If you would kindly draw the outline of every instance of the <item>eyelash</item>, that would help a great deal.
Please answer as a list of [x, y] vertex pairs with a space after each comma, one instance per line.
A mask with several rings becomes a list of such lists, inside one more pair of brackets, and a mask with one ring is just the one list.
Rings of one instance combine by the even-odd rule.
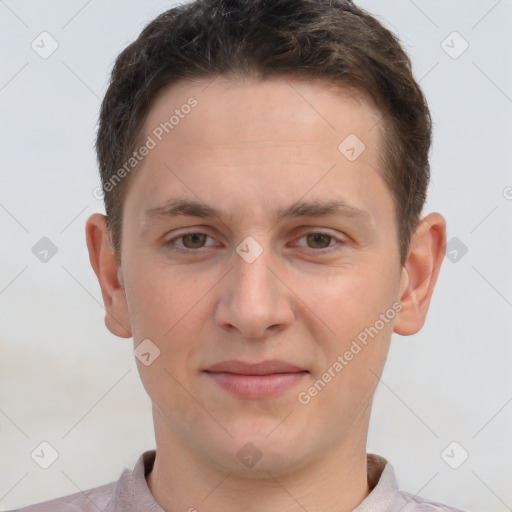
[[[212, 246], [204, 246], [196, 249], [184, 248], [175, 244], [175, 241], [182, 239], [187, 236], [196, 234], [197, 235], [205, 235], [209, 238], [214, 239], [206, 233], [198, 231], [191, 231], [179, 235], [168, 240], [164, 245], [172, 250], [175, 250], [179, 252], [188, 253], [201, 252], [201, 250]], [[324, 248], [318, 249], [310, 248], [313, 252], [323, 254], [330, 253], [339, 249], [340, 248], [335, 246], [345, 245], [345, 241], [338, 238], [328, 233], [320, 231], [305, 232], [301, 237], [296, 240], [300, 240], [309, 235], [320, 235], [327, 236], [330, 240], [335, 242], [335, 243]]]

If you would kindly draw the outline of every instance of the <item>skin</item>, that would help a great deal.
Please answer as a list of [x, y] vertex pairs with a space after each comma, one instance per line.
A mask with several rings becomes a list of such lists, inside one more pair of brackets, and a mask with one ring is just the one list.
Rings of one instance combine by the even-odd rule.
[[[423, 218], [414, 234], [405, 265], [400, 265], [394, 198], [377, 170], [381, 132], [376, 127], [382, 115], [370, 100], [319, 81], [233, 79], [221, 78], [179, 83], [161, 92], [147, 117], [142, 140], [192, 95], [199, 103], [144, 159], [131, 177], [124, 205], [120, 262], [112, 252], [104, 216], [96, 214], [89, 218], [86, 229], [90, 260], [99, 280], [106, 309], [106, 325], [115, 335], [134, 338], [134, 346], [149, 338], [162, 352], [148, 367], [137, 361], [142, 382], [152, 401], [157, 453], [153, 470], [146, 479], [153, 496], [165, 511], [197, 510], [300, 511], [349, 511], [367, 497], [366, 440], [373, 396], [386, 359], [392, 333], [410, 336], [422, 328], [445, 250], [445, 220], [435, 212]], [[203, 370], [211, 364], [233, 359], [255, 362], [277, 358], [307, 370], [296, 386], [265, 399], [239, 399], [217, 385]], [[365, 328], [373, 325], [394, 303], [402, 305], [398, 314], [306, 405], [296, 398], [318, 380]], [[299, 201], [340, 200], [366, 213], [356, 216], [344, 213], [307, 217], [276, 218], [275, 210]], [[223, 210], [223, 218], [151, 216], [145, 213], [176, 197], [193, 199]], [[337, 147], [352, 132], [367, 146], [357, 160], [349, 161]], [[262, 247], [262, 253], [249, 264], [234, 250], [249, 235]], [[262, 455], [251, 469], [242, 464], [236, 453], [250, 441]], [[203, 233], [209, 236], [192, 240], [177, 237], [186, 233]], [[306, 236], [321, 232], [334, 238]]]

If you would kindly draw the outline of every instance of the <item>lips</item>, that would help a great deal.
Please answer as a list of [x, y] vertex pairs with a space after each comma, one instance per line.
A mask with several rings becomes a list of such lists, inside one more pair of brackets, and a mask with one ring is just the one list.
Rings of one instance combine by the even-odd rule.
[[280, 360], [275, 359], [254, 363], [249, 363], [238, 360], [225, 361], [213, 365], [205, 369], [206, 375], [222, 388], [239, 398], [254, 399], [268, 398], [283, 392], [294, 386], [308, 374], [307, 370]]
[[249, 363], [238, 360], [232, 360], [218, 363], [209, 367], [204, 371], [211, 372], [219, 372], [236, 374], [241, 375], [267, 375], [281, 373], [295, 373], [305, 371], [303, 368], [298, 367], [277, 359], [268, 360], [257, 363]]

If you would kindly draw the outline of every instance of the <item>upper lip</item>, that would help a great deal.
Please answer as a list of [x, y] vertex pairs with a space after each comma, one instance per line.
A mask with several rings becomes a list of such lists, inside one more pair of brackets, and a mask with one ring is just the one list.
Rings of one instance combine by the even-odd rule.
[[301, 368], [278, 359], [272, 359], [254, 363], [250, 363], [239, 360], [230, 360], [217, 363], [206, 368], [205, 371], [213, 373], [229, 373], [243, 375], [265, 375], [285, 373], [294, 373], [307, 371], [303, 368]]

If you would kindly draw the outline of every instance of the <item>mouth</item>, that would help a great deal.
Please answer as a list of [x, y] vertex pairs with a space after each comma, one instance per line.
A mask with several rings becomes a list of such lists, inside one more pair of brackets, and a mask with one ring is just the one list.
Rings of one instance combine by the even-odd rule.
[[205, 369], [204, 373], [223, 389], [239, 398], [252, 399], [259, 399], [271, 397], [283, 392], [298, 384], [309, 372], [304, 369], [280, 360], [269, 360], [256, 363], [249, 363], [237, 360], [232, 360], [215, 364]]

